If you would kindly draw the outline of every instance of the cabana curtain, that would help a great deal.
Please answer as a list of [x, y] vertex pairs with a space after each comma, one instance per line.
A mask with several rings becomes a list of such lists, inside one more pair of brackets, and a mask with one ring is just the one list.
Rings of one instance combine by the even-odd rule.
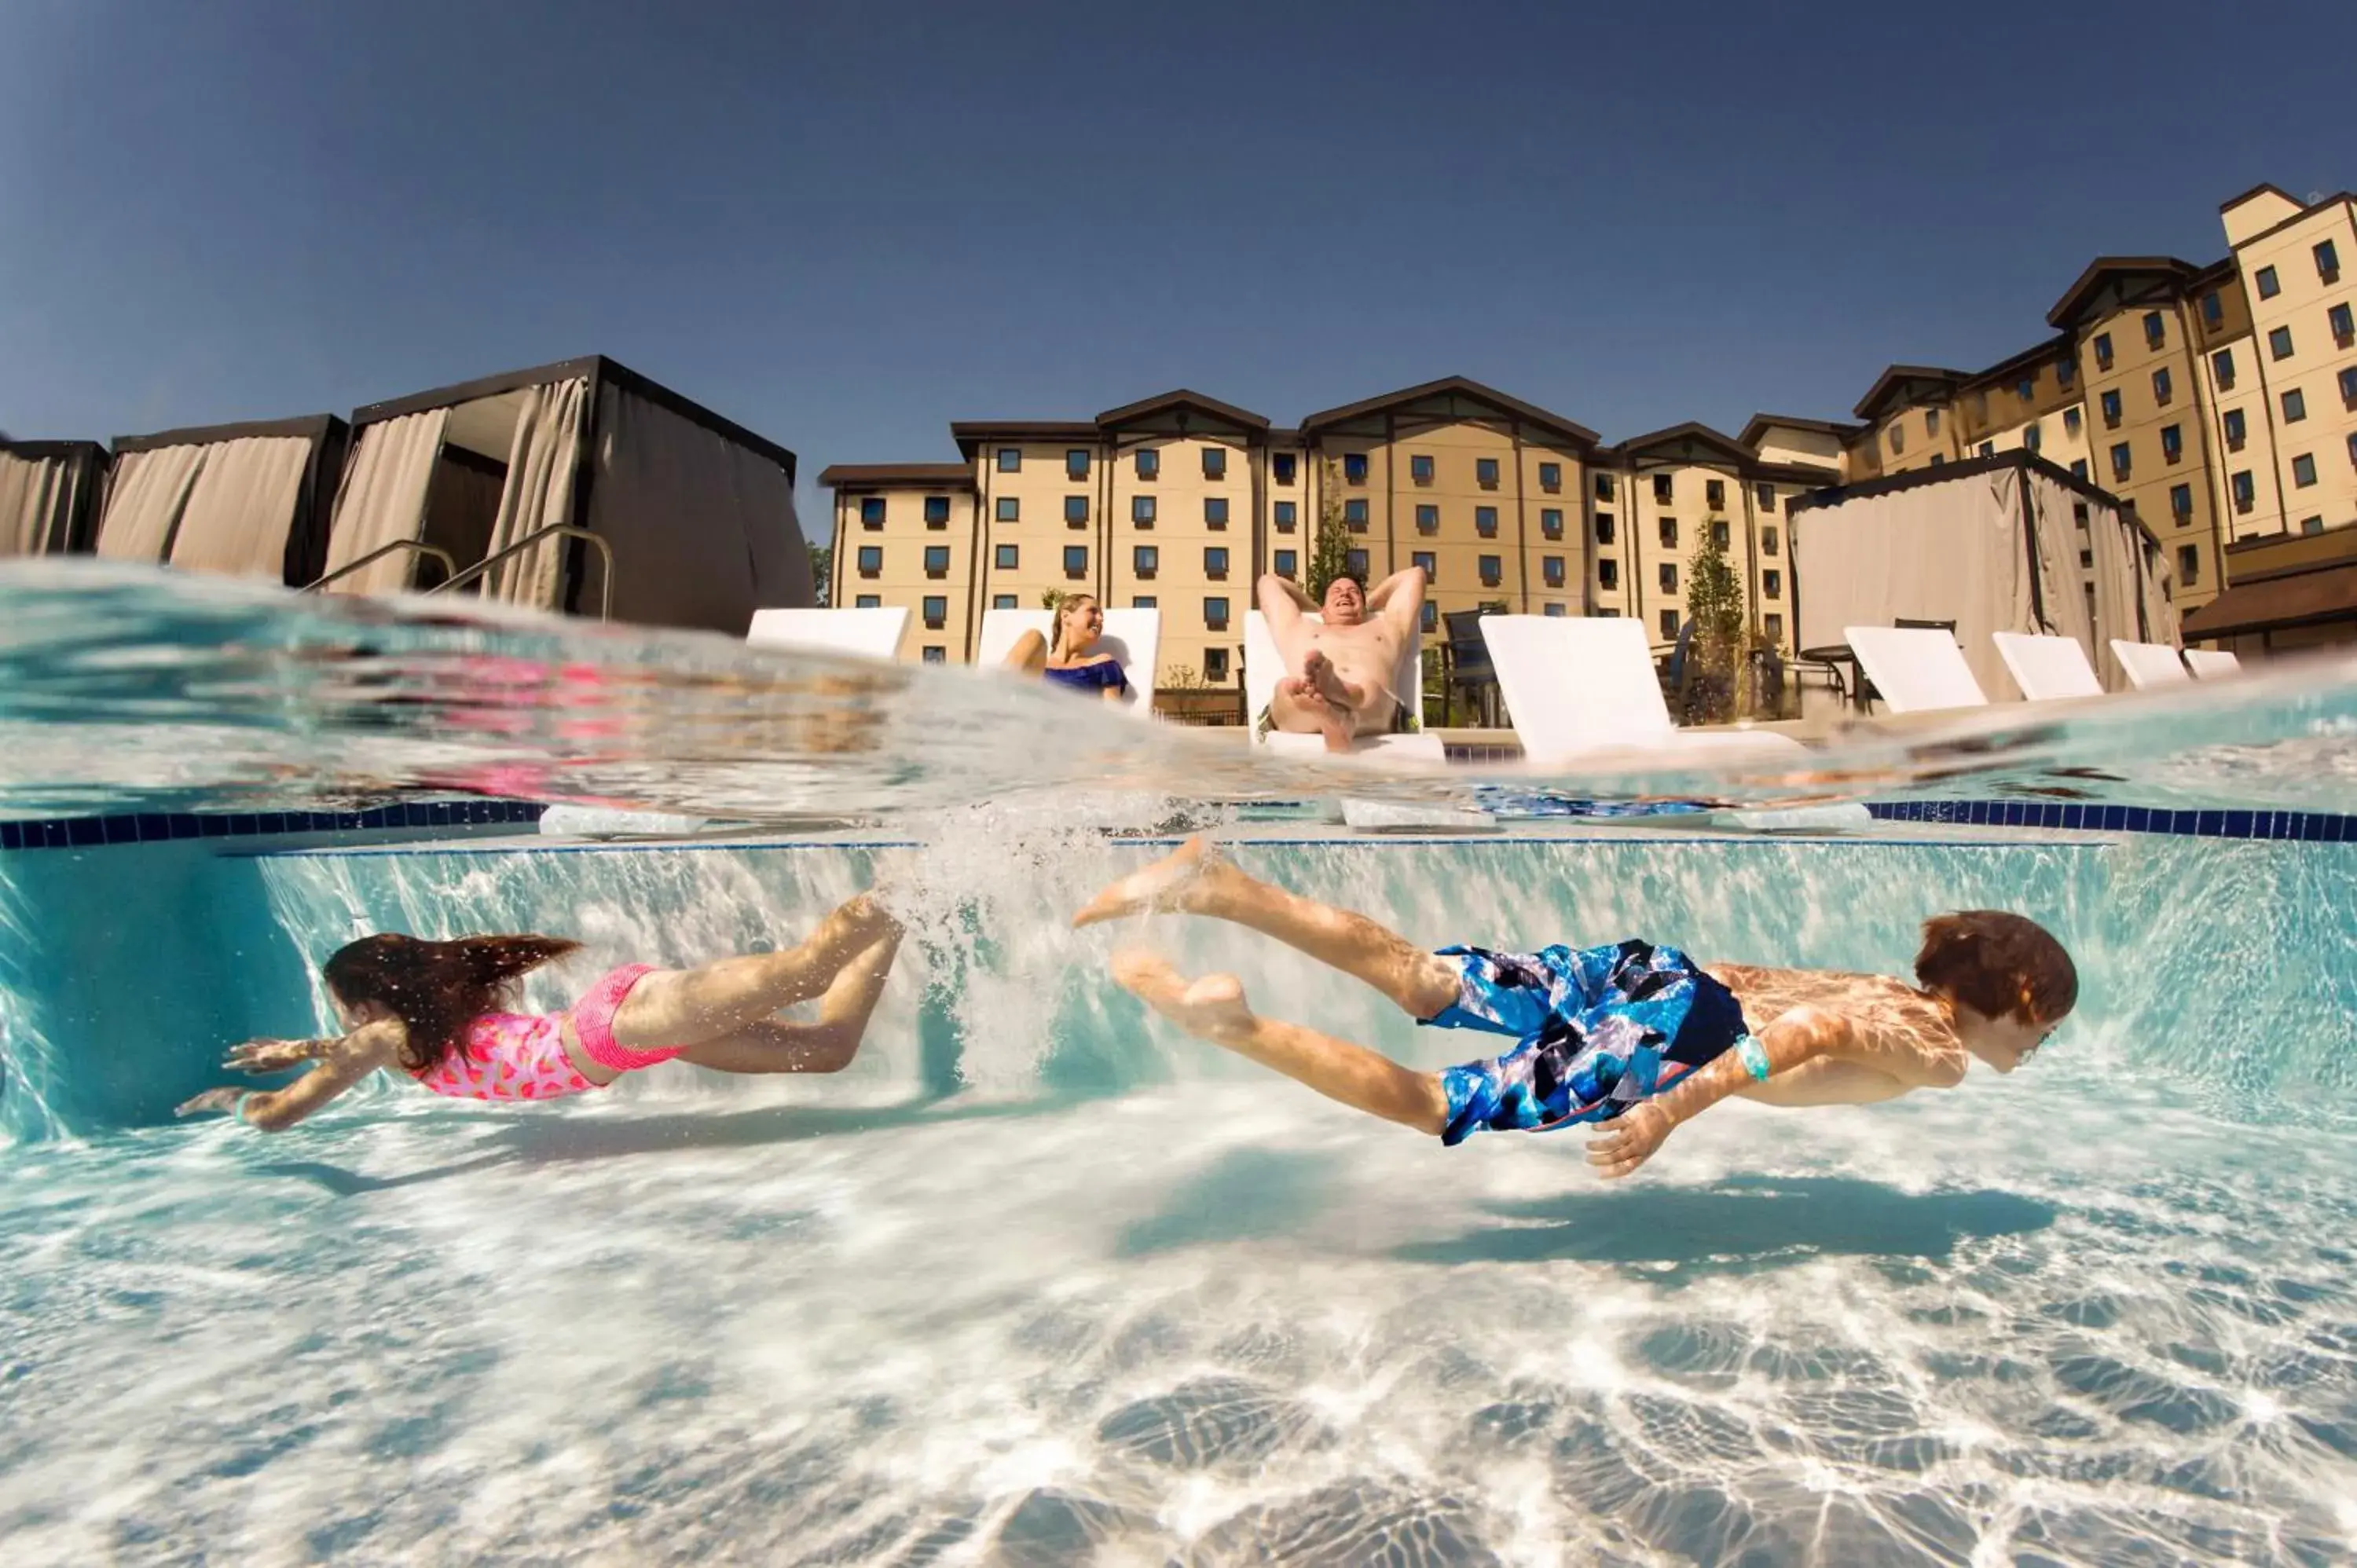
[[[423, 532], [426, 495], [442, 444], [449, 410], [436, 409], [368, 424], [358, 432], [354, 450], [337, 499], [325, 571], [330, 574], [396, 540], [417, 540]], [[416, 556], [401, 552], [329, 585], [328, 592], [361, 594], [391, 593], [405, 588], [413, 581]]]
[[71, 537], [76, 519], [82, 516], [103, 472], [102, 464], [95, 459], [95, 449], [82, 448], [83, 455], [38, 455], [0, 446], [0, 557], [59, 553], [73, 549], [78, 542]]
[[[507, 478], [489, 547], [492, 555], [549, 525], [572, 521], [575, 487], [587, 403], [588, 380], [579, 378], [533, 386], [525, 391], [508, 456]], [[483, 591], [485, 596], [543, 609], [563, 609], [565, 559], [575, 542], [557, 536], [528, 549], [490, 572]]]

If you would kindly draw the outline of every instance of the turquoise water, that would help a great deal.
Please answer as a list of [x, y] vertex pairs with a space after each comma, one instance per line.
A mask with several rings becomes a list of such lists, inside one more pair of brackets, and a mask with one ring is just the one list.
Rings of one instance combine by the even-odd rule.
[[[1104, 980], [1111, 945], [1144, 935], [1191, 970], [1232, 968], [1258, 1004], [1436, 1067], [1466, 1055], [1464, 1037], [1412, 1028], [1366, 991], [1240, 931], [1194, 921], [1073, 934], [1064, 919], [1096, 886], [1169, 847], [1156, 824], [1227, 813], [1192, 801], [1313, 797], [1329, 779], [952, 676], [743, 658], [722, 644], [284, 604], [117, 575], [94, 587], [0, 583], [0, 812], [351, 803], [464, 788], [855, 826], [598, 847], [524, 837], [362, 843], [319, 835], [0, 852], [0, 1536], [11, 1563], [741, 1562], [857, 1564], [2352, 1563], [2357, 1538], [2357, 845], [1900, 827], [1809, 840], [1572, 825], [1482, 839], [1370, 840], [1280, 822], [1222, 828], [1246, 867], [1438, 943], [1673, 939], [1704, 957], [1903, 971], [1924, 913], [1998, 904], [2051, 924], [2080, 960], [2083, 1007], [2029, 1069], [1885, 1106], [1792, 1112], [1731, 1102], [1685, 1129], [1629, 1185], [1597, 1184], [1575, 1136], [1481, 1137], [1455, 1151], [1364, 1120], [1169, 1030]], [[561, 1106], [459, 1105], [377, 1082], [283, 1136], [168, 1119], [231, 1039], [324, 1029], [315, 964], [358, 930], [555, 929], [591, 950], [529, 991], [554, 1007], [605, 964], [690, 961], [788, 940], [879, 873], [899, 884], [913, 935], [857, 1065], [828, 1079], [729, 1079], [673, 1063]], [[2013, 715], [1821, 756], [1812, 782], [1734, 773], [1690, 781], [1726, 800], [1954, 791], [2347, 810], [2355, 687], [2337, 670], [2046, 725]], [[1395, 799], [1460, 800], [1485, 770], [1352, 786]], [[1609, 795], [1660, 782], [1598, 774], [1543, 782]]]

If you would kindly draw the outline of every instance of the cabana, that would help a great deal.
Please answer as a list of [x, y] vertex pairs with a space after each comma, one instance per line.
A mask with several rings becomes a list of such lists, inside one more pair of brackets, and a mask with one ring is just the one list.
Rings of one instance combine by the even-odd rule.
[[804, 607], [813, 602], [809, 560], [793, 506], [795, 455], [610, 360], [594, 355], [368, 405], [353, 413], [354, 448], [335, 508], [326, 567], [329, 592], [380, 593], [435, 585], [444, 576], [418, 545], [448, 553], [462, 578], [487, 561], [478, 591], [489, 598], [546, 610], [598, 615], [633, 623], [706, 628], [743, 637], [758, 607]]
[[324, 550], [326, 511], [345, 456], [349, 428], [339, 417], [319, 414], [296, 419], [185, 429], [114, 440], [113, 469], [94, 543], [96, 555], [299, 585], [315, 575]]
[[1789, 503], [1796, 624], [1802, 650], [1841, 645], [1846, 627], [1950, 622], [1976, 682], [1994, 701], [2021, 695], [1991, 638], [1997, 631], [2063, 636], [2078, 639], [2110, 691], [2126, 690], [2129, 682], [2109, 644], [2115, 639], [2175, 645], [2179, 637], [2160, 544], [2119, 499], [2025, 451], [2012, 451], [1808, 494]]
[[11, 442], [0, 438], [0, 557], [83, 553], [89, 549], [98, 516], [109, 463], [105, 446], [96, 442]]

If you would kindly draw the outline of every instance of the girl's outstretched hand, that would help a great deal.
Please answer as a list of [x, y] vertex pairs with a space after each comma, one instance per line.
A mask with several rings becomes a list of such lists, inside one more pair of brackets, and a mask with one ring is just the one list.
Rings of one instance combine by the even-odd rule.
[[176, 1108], [175, 1115], [183, 1118], [210, 1112], [233, 1115], [240, 1099], [251, 1091], [235, 1088], [219, 1088], [207, 1090], [185, 1101]]
[[1606, 1180], [1621, 1177], [1632, 1173], [1657, 1151], [1677, 1122], [1661, 1105], [1647, 1101], [1634, 1107], [1617, 1119], [1604, 1124], [1604, 1131], [1588, 1144], [1587, 1158]]
[[313, 1059], [317, 1047], [317, 1041], [255, 1038], [231, 1047], [222, 1064], [229, 1069], [257, 1075], [274, 1073], [302, 1065]]

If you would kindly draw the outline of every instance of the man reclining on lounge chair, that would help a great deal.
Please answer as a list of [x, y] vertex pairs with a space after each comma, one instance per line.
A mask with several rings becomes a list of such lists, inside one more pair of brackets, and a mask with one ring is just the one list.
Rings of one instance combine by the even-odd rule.
[[[1403, 652], [1415, 634], [1427, 584], [1422, 567], [1413, 567], [1389, 576], [1370, 594], [1354, 575], [1339, 575], [1328, 585], [1322, 606], [1314, 606], [1292, 580], [1271, 573], [1257, 583], [1257, 600], [1286, 672], [1275, 688], [1268, 716], [1279, 732], [1324, 735], [1328, 752], [1347, 752], [1360, 736], [1387, 733], [1408, 697], [1392, 686]], [[1305, 611], [1321, 609], [1324, 623], [1308, 619]]]

